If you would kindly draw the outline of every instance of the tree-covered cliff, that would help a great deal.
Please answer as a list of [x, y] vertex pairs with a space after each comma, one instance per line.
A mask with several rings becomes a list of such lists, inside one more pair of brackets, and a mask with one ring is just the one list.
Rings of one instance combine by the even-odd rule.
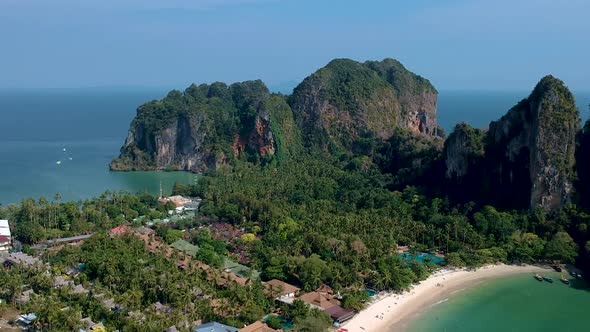
[[289, 100], [297, 122], [301, 128], [307, 145], [318, 147], [331, 152], [358, 152], [368, 140], [388, 140], [398, 128], [406, 129], [417, 135], [437, 136], [438, 132], [436, 116], [437, 91], [427, 80], [405, 69], [401, 63], [392, 59], [386, 59], [380, 62], [371, 61], [362, 63], [347, 59], [336, 59], [305, 79], [295, 89]]
[[590, 121], [587, 121], [579, 134], [578, 141], [578, 145], [576, 151], [576, 163], [577, 177], [576, 190], [578, 194], [579, 204], [587, 208], [590, 208]]
[[[512, 209], [540, 208], [549, 211], [562, 207], [571, 198], [575, 159], [575, 141], [579, 126], [579, 118], [572, 94], [563, 82], [551, 76], [544, 77], [527, 98], [522, 100], [500, 119], [491, 123], [487, 132], [464, 124], [458, 125], [445, 142], [436, 121], [437, 90], [427, 80], [407, 70], [397, 60], [370, 61], [362, 63], [347, 59], [336, 59], [303, 80], [289, 97], [271, 94], [261, 81], [250, 81], [228, 85], [221, 83], [192, 85], [183, 92], [173, 91], [161, 100], [153, 101], [140, 106], [119, 157], [110, 164], [113, 170], [177, 169], [199, 172], [234, 163], [239, 160], [260, 164], [284, 160], [299, 153], [353, 157], [348, 167], [355, 169], [377, 168], [393, 177], [391, 189], [402, 189], [408, 185], [420, 187], [431, 195], [447, 196], [458, 202], [472, 201]], [[584, 170], [577, 170], [583, 180], [585, 175]]]
[[282, 158], [294, 152], [301, 146], [299, 130], [295, 124], [290, 108], [282, 96], [270, 94], [266, 86], [260, 81], [248, 81], [227, 86], [223, 83], [192, 85], [183, 92], [173, 90], [165, 98], [147, 103], [139, 107], [120, 155], [110, 166], [112, 170], [154, 170], [173, 169], [195, 171], [203, 171], [210, 168], [216, 168], [237, 159], [263, 163]]
[[546, 75], [536, 86], [528, 98], [524, 99], [511, 109], [501, 119], [492, 122], [485, 136], [481, 132], [465, 126], [458, 126], [446, 142], [446, 154], [447, 178], [462, 188], [460, 192], [473, 194], [473, 200], [506, 208], [522, 209], [531, 208], [541, 208], [547, 211], [555, 210], [563, 206], [571, 197], [574, 173], [576, 137], [579, 127], [579, 114], [572, 94], [561, 80]]
[[368, 156], [380, 149], [400, 128], [417, 137], [436, 137], [442, 133], [436, 122], [437, 92], [429, 81], [408, 71], [398, 61], [391, 59], [361, 63], [346, 58], [333, 61], [304, 80], [288, 98], [271, 94], [261, 81], [251, 81], [227, 85], [221, 83], [192, 85], [183, 92], [173, 90], [165, 98], [147, 103], [139, 107], [120, 156], [111, 163], [111, 170], [149, 170], [178, 169], [198, 172], [228, 164], [237, 159], [255, 162], [279, 161], [305, 149]]

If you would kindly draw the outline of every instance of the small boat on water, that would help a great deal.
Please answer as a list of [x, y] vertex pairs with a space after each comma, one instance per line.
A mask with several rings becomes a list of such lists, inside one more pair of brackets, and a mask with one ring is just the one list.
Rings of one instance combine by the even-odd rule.
[[543, 276], [543, 279], [548, 282], [551, 283], [553, 283], [553, 279], [551, 277], [547, 276]]
[[570, 283], [570, 281], [562, 275], [560, 279], [564, 284], [569, 285]]
[[537, 279], [539, 281], [543, 281], [543, 277], [537, 273], [537, 274], [534, 275], [535, 279]]
[[56, 161], [56, 164], [59, 165], [61, 164], [61, 161]]

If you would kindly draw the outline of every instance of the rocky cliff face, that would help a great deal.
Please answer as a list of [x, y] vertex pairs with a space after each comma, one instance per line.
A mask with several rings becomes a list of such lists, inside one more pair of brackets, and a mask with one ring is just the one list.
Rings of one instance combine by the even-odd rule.
[[436, 112], [437, 92], [427, 80], [406, 70], [399, 62], [389, 59], [379, 62], [359, 63], [345, 58], [333, 61], [307, 78], [295, 89], [290, 101], [297, 123], [302, 129], [307, 144], [317, 146], [327, 150], [352, 150], [358, 139], [374, 138], [385, 140], [391, 137], [396, 129], [405, 129], [417, 135], [436, 136], [439, 131], [436, 121]]
[[[269, 160], [276, 154], [278, 149], [287, 149], [285, 135], [281, 130], [283, 125], [293, 122], [288, 106], [282, 97], [271, 95], [261, 81], [250, 81], [227, 86], [221, 83], [197, 86], [193, 85], [183, 92], [174, 91], [162, 100], [148, 103], [139, 108], [119, 157], [110, 164], [111, 170], [161, 170], [168, 169], [200, 172], [210, 168], [216, 168], [226, 164], [234, 158], [241, 158], [253, 161]], [[292, 144], [294, 133], [289, 131], [287, 142]], [[281, 138], [280, 147], [274, 135], [279, 135]]]
[[439, 133], [436, 118], [437, 92], [427, 80], [408, 71], [398, 61], [387, 59], [380, 62], [359, 63], [351, 60], [335, 60], [306, 79], [296, 88], [288, 103], [282, 96], [272, 95], [261, 81], [249, 81], [228, 86], [222, 83], [193, 85], [183, 92], [173, 90], [165, 98], [141, 105], [132, 123], [120, 156], [110, 164], [111, 170], [186, 170], [198, 172], [230, 163], [234, 159], [262, 162], [274, 159], [281, 159], [303, 147], [303, 143], [327, 150], [357, 152], [376, 141], [384, 142], [401, 128], [419, 137], [436, 137]]
[[[551, 76], [546, 76], [539, 82], [529, 97], [518, 104], [499, 120], [491, 123], [485, 138], [485, 155], [477, 168], [479, 181], [473, 182], [474, 176], [469, 182], [480, 188], [490, 203], [507, 208], [540, 208], [550, 211], [561, 207], [570, 197], [574, 175], [574, 159], [576, 135], [579, 129], [579, 115], [572, 95], [563, 82]], [[469, 141], [469, 137], [473, 137], [465, 127], [458, 127], [451, 135], [446, 144], [446, 154], [447, 178], [455, 177], [458, 182], [469, 176], [469, 160], [474, 160]]]
[[448, 179], [463, 179], [470, 172], [474, 172], [473, 168], [478, 166], [484, 154], [484, 147], [483, 142], [484, 132], [479, 129], [473, 128], [465, 123], [461, 123], [456, 126], [445, 142], [444, 153], [444, 157], [446, 166], [446, 170], [445, 174]]
[[590, 207], [590, 121], [587, 121], [584, 126], [583, 130], [579, 133], [578, 140], [578, 145], [576, 151], [576, 167], [578, 179], [576, 185], [576, 189], [578, 196], [579, 203], [586, 208]]

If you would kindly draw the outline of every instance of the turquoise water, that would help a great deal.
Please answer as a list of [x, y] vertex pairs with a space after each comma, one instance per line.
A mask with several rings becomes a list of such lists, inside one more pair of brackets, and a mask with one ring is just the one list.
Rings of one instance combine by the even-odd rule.
[[463, 291], [434, 306], [421, 315], [407, 327], [407, 332], [438, 331], [452, 331], [457, 332], [478, 331], [482, 332], [493, 331], [587, 331], [590, 324], [590, 315], [588, 315], [588, 304], [590, 304], [590, 291], [584, 281], [572, 280], [572, 286], [568, 286], [559, 281], [559, 273], [551, 274], [555, 282], [552, 284], [535, 280], [531, 274], [521, 275], [484, 282], [474, 288]]
[[[291, 321], [287, 321], [283, 316], [279, 316], [280, 320], [281, 318], [282, 326], [282, 330], [287, 331], [288, 331], [292, 330], [293, 326], [293, 322]], [[268, 316], [262, 319], [262, 320], [265, 324], [268, 320]]]
[[132, 192], [146, 191], [157, 195], [161, 181], [164, 193], [169, 193], [175, 181], [186, 183], [194, 182], [195, 175], [181, 172], [133, 172], [129, 173], [109, 172], [108, 163], [117, 156], [137, 107], [140, 103], [159, 97], [163, 93], [156, 91], [59, 90], [31, 92], [0, 91], [0, 204], [16, 203], [25, 198], [54, 197], [55, 193], [60, 193], [63, 200], [76, 200], [98, 195], [107, 190], [124, 190]]
[[427, 260], [428, 260], [433, 264], [439, 265], [443, 263], [444, 262], [444, 258], [438, 257], [432, 254], [428, 253], [419, 253], [415, 255], [413, 255], [409, 253], [402, 253], [400, 257], [408, 261], [412, 261], [412, 260], [423, 263]]

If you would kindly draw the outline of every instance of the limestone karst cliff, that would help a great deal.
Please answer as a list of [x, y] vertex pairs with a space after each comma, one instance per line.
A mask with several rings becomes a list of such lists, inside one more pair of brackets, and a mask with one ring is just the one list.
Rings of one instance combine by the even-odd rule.
[[[464, 126], [458, 126], [450, 136], [446, 144], [445, 161], [447, 169], [446, 176], [456, 182], [468, 182], [475, 188], [472, 192], [478, 192], [496, 205], [513, 208], [540, 208], [549, 211], [560, 207], [570, 199], [574, 174], [576, 134], [579, 130], [580, 120], [573, 96], [563, 82], [551, 76], [546, 76], [538, 83], [529, 97], [521, 101], [500, 119], [491, 123], [485, 137]], [[485, 155], [481, 154], [480, 145], [484, 144]], [[469, 181], [465, 181], [465, 177], [472, 175]], [[473, 172], [477, 172], [477, 176], [473, 178]]]
[[132, 123], [119, 157], [110, 164], [111, 170], [185, 170], [198, 172], [223, 165], [235, 158], [241, 158], [252, 161], [261, 161], [279, 158], [289, 152], [290, 147], [299, 145], [297, 129], [294, 124], [290, 109], [282, 96], [272, 95], [261, 81], [248, 81], [228, 86], [222, 83], [192, 85], [183, 92], [173, 91], [161, 100], [153, 101], [140, 106]]
[[440, 131], [436, 121], [437, 92], [427, 80], [406, 70], [399, 62], [389, 59], [378, 62], [359, 63], [352, 60], [341, 59], [333, 61], [304, 80], [288, 98], [270, 93], [262, 81], [251, 81], [227, 85], [221, 83], [192, 85], [183, 92], [173, 90], [165, 98], [147, 103], [139, 107], [119, 156], [110, 164], [111, 170], [186, 170], [198, 172], [228, 164], [235, 159], [259, 162], [281, 159], [304, 146], [363, 155], [362, 140], [385, 142], [397, 129], [404, 129], [417, 136], [436, 137]]
[[314, 145], [331, 150], [352, 150], [359, 140], [367, 138], [376, 138], [387, 141], [398, 128], [406, 129], [416, 135], [437, 136], [439, 131], [436, 119], [437, 91], [427, 80], [405, 69], [401, 63], [392, 59], [386, 59], [380, 62], [369, 61], [362, 63], [347, 59], [336, 59], [306, 78], [295, 89], [289, 100], [297, 122], [301, 128], [308, 145]]

